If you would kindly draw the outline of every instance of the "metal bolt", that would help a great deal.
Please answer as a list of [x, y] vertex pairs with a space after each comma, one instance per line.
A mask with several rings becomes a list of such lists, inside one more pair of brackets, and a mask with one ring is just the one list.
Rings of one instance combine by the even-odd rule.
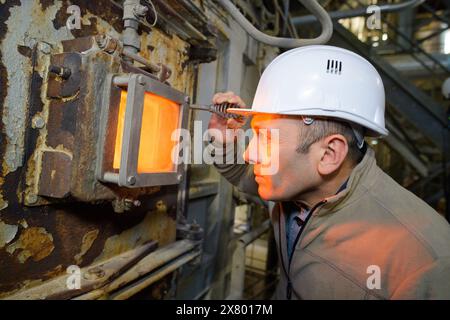
[[314, 119], [310, 117], [304, 117], [303, 120], [304, 124], [307, 125], [311, 125], [314, 121]]
[[144, 76], [139, 76], [138, 79], [138, 83], [141, 85], [146, 85], [146, 82]]
[[37, 202], [38, 200], [38, 198], [36, 194], [28, 194], [26, 197], [26, 202], [29, 204], [33, 204]]
[[125, 204], [130, 207], [133, 206], [137, 207], [141, 206], [141, 202], [138, 200], [128, 199], [124, 199]]
[[141, 202], [139, 200], [135, 200], [133, 203], [135, 207], [137, 207], [141, 206]]
[[136, 182], [136, 177], [134, 176], [129, 176], [127, 179], [127, 183], [130, 185], [134, 185]]
[[49, 72], [54, 74], [62, 78], [63, 79], [68, 79], [71, 75], [71, 71], [69, 68], [60, 66], [51, 65], [49, 69]]
[[142, 18], [145, 17], [148, 11], [148, 8], [145, 6], [140, 5], [136, 5], [133, 9], [133, 11], [134, 15], [138, 18]]
[[37, 115], [33, 117], [32, 122], [32, 127], [36, 129], [41, 129], [45, 126], [45, 122], [43, 118], [39, 115]]

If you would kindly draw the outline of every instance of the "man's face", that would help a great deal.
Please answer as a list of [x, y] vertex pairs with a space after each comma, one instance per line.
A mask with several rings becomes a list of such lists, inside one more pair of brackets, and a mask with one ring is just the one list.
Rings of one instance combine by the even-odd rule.
[[[315, 163], [317, 162], [314, 156], [314, 152], [309, 152], [305, 154], [300, 153], [296, 150], [300, 144], [301, 125], [299, 117], [284, 117], [273, 115], [254, 115], [251, 124], [253, 132], [253, 136], [247, 149], [244, 154], [245, 161], [254, 165], [254, 169], [255, 179], [258, 184], [258, 193], [264, 200], [281, 201], [293, 200], [303, 193], [312, 189], [319, 180]], [[269, 166], [272, 169], [278, 170], [268, 170]]]

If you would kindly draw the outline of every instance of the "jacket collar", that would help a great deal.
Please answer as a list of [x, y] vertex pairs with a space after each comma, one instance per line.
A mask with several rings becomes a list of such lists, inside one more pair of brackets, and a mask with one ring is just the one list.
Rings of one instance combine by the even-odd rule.
[[325, 199], [326, 202], [321, 209], [316, 211], [315, 215], [320, 216], [334, 212], [351, 203], [361, 197], [375, 181], [379, 169], [376, 164], [375, 153], [372, 148], [367, 148], [366, 153], [360, 163], [353, 169], [345, 187], [336, 194]]

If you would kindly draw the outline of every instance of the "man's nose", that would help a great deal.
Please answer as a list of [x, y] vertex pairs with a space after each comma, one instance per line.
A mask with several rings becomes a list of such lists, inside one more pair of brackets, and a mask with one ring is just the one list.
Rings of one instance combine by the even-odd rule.
[[258, 161], [257, 142], [257, 138], [256, 140], [255, 135], [250, 141], [243, 155], [244, 159], [244, 161], [250, 164], [256, 164]]

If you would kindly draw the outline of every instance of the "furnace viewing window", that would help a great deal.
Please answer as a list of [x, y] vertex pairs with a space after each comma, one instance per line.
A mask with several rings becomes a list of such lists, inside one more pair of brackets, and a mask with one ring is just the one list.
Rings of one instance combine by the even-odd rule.
[[186, 127], [187, 117], [187, 96], [165, 84], [141, 74], [117, 75], [109, 77], [110, 86], [106, 90], [104, 98], [105, 103], [101, 118], [102, 123], [100, 135], [101, 139], [97, 173], [99, 180], [129, 187], [144, 187], [173, 184], [179, 183], [183, 168], [172, 156], [179, 157], [177, 149], [180, 136], [173, 136], [175, 130]]

